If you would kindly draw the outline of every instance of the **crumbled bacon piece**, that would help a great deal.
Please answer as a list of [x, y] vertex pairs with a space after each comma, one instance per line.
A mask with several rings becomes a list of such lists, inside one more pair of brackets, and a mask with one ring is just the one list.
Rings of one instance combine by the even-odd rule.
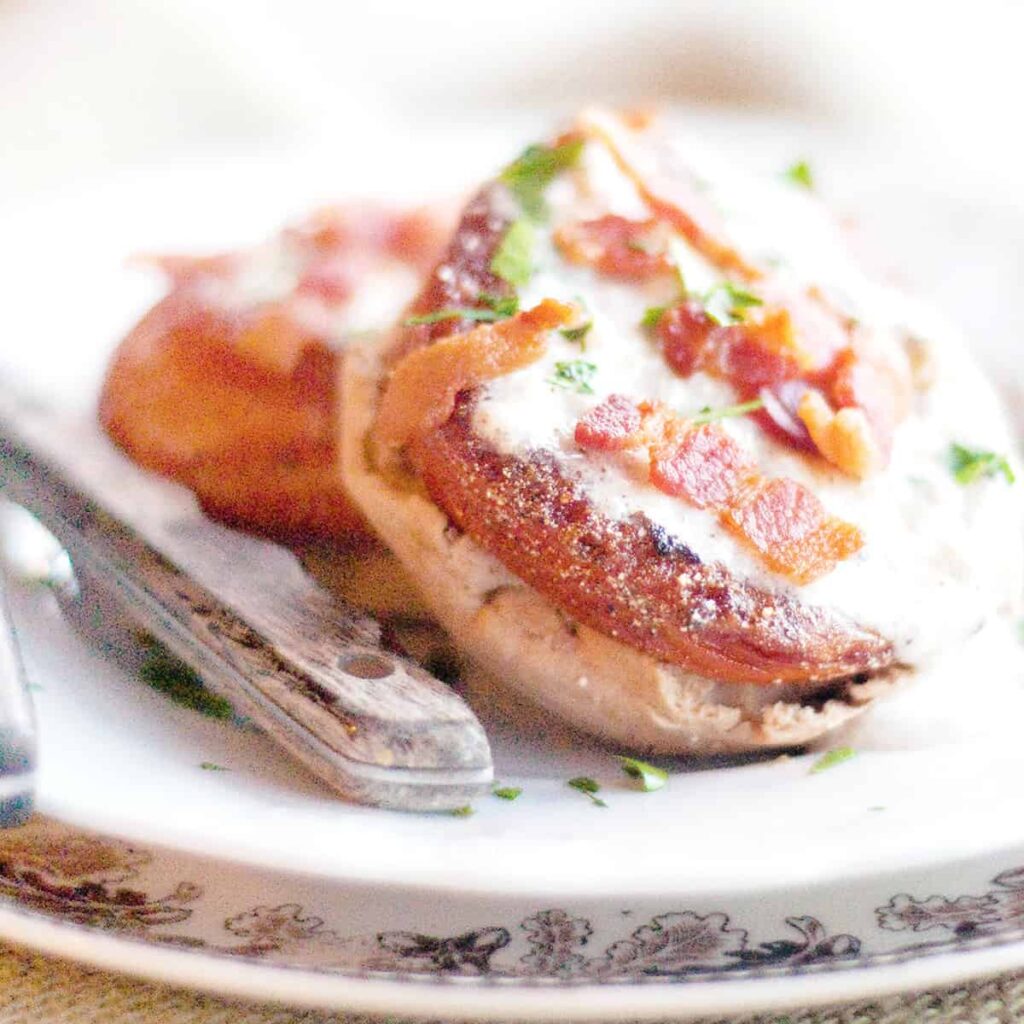
[[888, 457], [896, 424], [902, 415], [906, 392], [910, 386], [909, 380], [900, 380], [892, 368], [848, 348], [839, 354], [830, 371], [828, 393], [833, 406], [839, 410], [856, 408], [861, 410], [884, 457]]
[[641, 413], [636, 404], [624, 396], [614, 394], [588, 413], [577, 423], [574, 436], [577, 444], [585, 450], [606, 451], [618, 451], [632, 446], [635, 442], [635, 436], [640, 429], [642, 420]]
[[717, 513], [722, 524], [755, 550], [769, 568], [802, 584], [826, 573], [862, 546], [864, 540], [858, 528], [829, 515], [815, 496], [801, 484], [788, 479], [764, 479], [748, 454], [717, 424], [695, 424], [656, 403], [633, 403], [623, 396], [615, 394], [578, 421], [575, 438], [583, 450], [612, 451], [647, 448], [651, 483], [664, 493], [684, 499], [690, 505]]
[[571, 262], [593, 267], [606, 276], [632, 282], [644, 282], [660, 275], [675, 273], [674, 268], [666, 254], [665, 234], [657, 219], [638, 221], [615, 215], [607, 215], [597, 219], [564, 225], [555, 232], [554, 239], [563, 256]]
[[882, 464], [884, 460], [864, 411], [858, 408], [848, 407], [834, 411], [818, 390], [808, 390], [802, 397], [798, 406], [798, 414], [818, 450], [827, 461], [849, 475], [861, 479], [866, 478]]
[[465, 333], [456, 334], [411, 352], [394, 368], [380, 403], [373, 433], [378, 455], [385, 463], [418, 434], [439, 427], [451, 416], [458, 393], [533, 363], [543, 355], [547, 347], [547, 332], [571, 322], [576, 313], [572, 307], [548, 298], [531, 309], [500, 322], [483, 324]]
[[668, 437], [652, 446], [650, 452], [651, 482], [665, 493], [684, 498], [696, 508], [718, 508], [728, 505], [743, 482], [755, 472], [754, 464], [740, 446], [720, 427], [710, 424], [693, 427], [684, 420], [676, 422]]
[[733, 383], [743, 396], [754, 395], [761, 388], [775, 385], [800, 375], [802, 369], [799, 354], [781, 316], [772, 315], [759, 324], [749, 323], [719, 325], [696, 300], [689, 300], [665, 312], [656, 327], [666, 360], [675, 371], [684, 377], [700, 370]]
[[802, 485], [788, 478], [778, 478], [758, 482], [741, 490], [733, 504], [721, 513], [723, 524], [754, 549], [771, 569], [789, 577], [799, 584], [805, 584], [831, 571], [838, 562], [850, 556], [863, 546], [863, 537], [859, 529], [828, 514], [816, 496]]
[[671, 174], [652, 174], [653, 169], [633, 137], [638, 129], [631, 130], [630, 123], [601, 118], [585, 118], [582, 126], [584, 134], [603, 144], [624, 174], [632, 180], [644, 201], [658, 219], [670, 224], [711, 262], [748, 280], [755, 280], [761, 276], [760, 271], [746, 260], [726, 239], [721, 216], [702, 191], [700, 182], [684, 167], [674, 167]]

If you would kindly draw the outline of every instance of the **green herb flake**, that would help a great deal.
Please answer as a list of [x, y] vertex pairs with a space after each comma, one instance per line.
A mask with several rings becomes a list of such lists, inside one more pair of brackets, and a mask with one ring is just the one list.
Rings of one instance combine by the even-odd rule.
[[586, 338], [593, 326], [592, 320], [575, 327], [560, 329], [559, 333], [568, 341], [579, 344], [582, 351], [586, 351]]
[[723, 281], [712, 286], [701, 299], [705, 312], [713, 321], [721, 326], [727, 326], [742, 321], [744, 310], [764, 304], [760, 298], [730, 281]]
[[578, 777], [568, 780], [567, 785], [588, 797], [595, 806], [603, 807], [607, 807], [606, 803], [596, 795], [600, 790], [600, 786], [598, 782], [592, 778], [586, 777]]
[[490, 269], [497, 276], [516, 288], [525, 286], [529, 281], [533, 271], [532, 256], [535, 235], [533, 226], [528, 220], [520, 219], [513, 222], [506, 231], [490, 263]]
[[229, 769], [225, 767], [212, 762], [204, 761], [199, 766], [203, 771], [224, 772], [229, 771]]
[[519, 301], [517, 295], [505, 296], [500, 296], [490, 293], [482, 292], [477, 295], [477, 301], [485, 305], [500, 316], [505, 317], [515, 315], [519, 309]]
[[434, 324], [448, 320], [460, 319], [485, 322], [492, 322], [502, 319], [506, 316], [493, 309], [459, 308], [445, 308], [428, 314], [417, 315], [407, 318], [404, 322], [404, 326], [413, 326]]
[[594, 390], [591, 383], [597, 370], [596, 364], [580, 359], [556, 362], [553, 375], [547, 379], [547, 383], [556, 387], [573, 390], [580, 394], [593, 394]]
[[856, 751], [847, 745], [833, 749], [825, 753], [813, 763], [809, 771], [810, 774], [818, 774], [850, 760], [856, 756]]
[[1015, 475], [1006, 458], [990, 451], [976, 450], [955, 443], [950, 446], [949, 455], [949, 466], [957, 482], [965, 486], [983, 478], [993, 477], [1002, 474], [1008, 484], [1015, 483]]
[[651, 330], [655, 329], [668, 308], [667, 306], [654, 306], [648, 308], [645, 312], [640, 322], [640, 327], [646, 330]]
[[690, 417], [691, 424], [700, 425], [728, 418], [741, 417], [764, 408], [764, 401], [759, 398], [739, 404], [717, 408], [703, 407], [696, 416]]
[[500, 180], [506, 185], [527, 215], [535, 219], [542, 219], [548, 214], [544, 198], [544, 191], [559, 174], [573, 166], [578, 160], [583, 148], [583, 139], [576, 138], [557, 146], [534, 145], [529, 147], [514, 161], [506, 167], [500, 176]]
[[815, 186], [813, 174], [809, 163], [805, 160], [800, 160], [791, 165], [783, 174], [784, 178], [791, 183], [808, 190], [813, 190]]
[[411, 316], [404, 321], [404, 326], [428, 325], [450, 320], [459, 319], [483, 322], [493, 322], [515, 315], [519, 308], [518, 296], [505, 297], [483, 292], [477, 296], [477, 301], [487, 308], [461, 307], [448, 307], [429, 313]]
[[234, 714], [231, 703], [206, 689], [200, 676], [191, 668], [156, 643], [151, 643], [145, 659], [139, 669], [139, 677], [153, 689], [163, 694], [177, 704], [214, 719], [230, 720]]
[[643, 761], [627, 757], [619, 757], [618, 759], [626, 775], [640, 783], [640, 789], [645, 792], [657, 791], [665, 786], [669, 777], [667, 772]]
[[449, 812], [451, 816], [465, 818], [472, 816], [475, 812], [474, 808], [468, 804], [454, 809]]
[[509, 801], [515, 801], [521, 794], [523, 790], [519, 787], [495, 787], [492, 791], [492, 795], [501, 799]]

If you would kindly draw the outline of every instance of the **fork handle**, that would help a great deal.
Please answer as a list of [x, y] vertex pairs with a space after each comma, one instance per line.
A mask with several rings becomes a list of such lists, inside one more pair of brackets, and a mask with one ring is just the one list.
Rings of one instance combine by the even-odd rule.
[[10, 612], [4, 575], [0, 570], [0, 828], [14, 827], [25, 823], [32, 812], [36, 753], [34, 714]]

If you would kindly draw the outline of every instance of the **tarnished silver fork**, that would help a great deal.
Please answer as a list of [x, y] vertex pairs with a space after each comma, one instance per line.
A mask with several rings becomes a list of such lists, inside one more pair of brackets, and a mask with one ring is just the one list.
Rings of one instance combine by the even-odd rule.
[[488, 740], [472, 711], [455, 692], [387, 643], [377, 621], [325, 592], [303, 569], [290, 550], [208, 521], [185, 490], [137, 469], [109, 443], [89, 417], [68, 417], [42, 403], [18, 398], [0, 382], [0, 492], [38, 517], [67, 550], [74, 565], [113, 594], [138, 623], [158, 638], [274, 740], [338, 791], [358, 802], [406, 810], [449, 810], [459, 808], [488, 788], [493, 774]]

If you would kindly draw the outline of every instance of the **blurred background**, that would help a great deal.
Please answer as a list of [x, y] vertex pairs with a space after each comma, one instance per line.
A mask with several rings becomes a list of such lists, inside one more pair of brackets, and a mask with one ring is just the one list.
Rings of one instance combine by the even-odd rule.
[[[21, 203], [32, 193], [73, 188], [145, 168], [265, 160], [299, 152], [326, 171], [323, 187], [344, 193], [346, 167], [380, 147], [395, 155], [398, 177], [417, 177], [427, 162], [418, 143], [457, 129], [479, 133], [481, 158], [442, 169], [461, 185], [509, 155], [551, 114], [594, 100], [680, 104], [739, 149], [770, 153], [775, 161], [814, 156], [819, 179], [841, 202], [885, 220], [889, 266], [933, 294], [974, 332], [1024, 333], [1024, 312], [1007, 309], [1006, 296], [1024, 289], [1024, 200], [1020, 184], [1020, 102], [1024, 92], [1024, 4], [1012, 0], [827, 2], [823, 0], [518, 0], [514, 3], [283, 0], [0, 0], [0, 210]], [[1006, 242], [994, 256], [993, 238]]]
[[1016, 0], [973, 0], [972, 4], [917, 0], [772, 0], [519, 0], [514, 3], [284, 0], [0, 0], [0, 185], [6, 193], [94, 173], [112, 165], [159, 160], [189, 149], [293, 146], [325, 134], [361, 131], [384, 117], [418, 122], [483, 122], [537, 105], [565, 109], [595, 99], [632, 102], [652, 99], [730, 111], [760, 112], [824, 124], [884, 160], [913, 163], [929, 184], [1000, 190], [1019, 203], [1019, 110], [1024, 84], [1020, 47], [1024, 32], [1024, 5]]

